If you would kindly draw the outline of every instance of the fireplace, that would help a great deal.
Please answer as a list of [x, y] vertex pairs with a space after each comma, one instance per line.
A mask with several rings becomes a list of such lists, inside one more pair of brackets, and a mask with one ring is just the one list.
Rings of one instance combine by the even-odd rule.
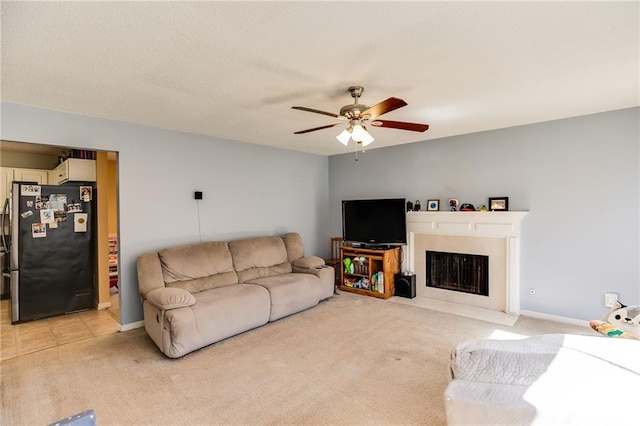
[[[528, 212], [407, 212], [408, 247], [405, 252], [406, 258], [405, 269], [416, 272], [416, 298], [411, 302], [417, 306], [422, 303], [426, 306], [451, 303], [471, 309], [479, 308], [510, 314], [518, 314], [520, 309], [519, 267], [520, 243], [520, 224]], [[487, 286], [478, 291], [468, 292], [464, 290], [450, 291], [449, 285], [427, 286], [427, 251], [460, 254], [472, 254], [487, 257]], [[472, 287], [476, 284], [464, 284], [458, 287]]]
[[484, 296], [489, 296], [489, 256], [472, 254], [443, 252], [426, 250], [426, 286], [448, 290]]

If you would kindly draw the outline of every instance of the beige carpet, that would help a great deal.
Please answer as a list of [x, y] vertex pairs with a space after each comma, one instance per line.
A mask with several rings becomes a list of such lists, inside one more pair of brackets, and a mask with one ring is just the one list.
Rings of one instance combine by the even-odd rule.
[[202, 349], [177, 360], [166, 359], [158, 350], [142, 329], [98, 337], [53, 348], [3, 361], [1, 365], [1, 425], [44, 425], [69, 415], [93, 408], [99, 425], [268, 424], [415, 424], [436, 425], [445, 424], [443, 393], [447, 383], [447, 371], [450, 352], [457, 342], [472, 338], [570, 332], [589, 334], [594, 332], [586, 328], [521, 317], [513, 327], [500, 325], [347, 293], [342, 293], [311, 309]]

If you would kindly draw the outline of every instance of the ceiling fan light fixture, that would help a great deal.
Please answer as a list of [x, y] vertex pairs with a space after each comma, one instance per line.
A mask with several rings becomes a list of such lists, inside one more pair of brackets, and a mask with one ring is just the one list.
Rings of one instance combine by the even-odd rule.
[[359, 123], [355, 125], [354, 124], [353, 129], [351, 135], [354, 141], [358, 142], [362, 141], [364, 137], [366, 132]]
[[351, 136], [351, 133], [346, 129], [345, 129], [337, 136], [336, 137], [337, 140], [344, 145], [347, 146]]
[[[377, 127], [381, 127], [419, 132], [423, 132], [429, 129], [428, 124], [411, 123], [398, 121], [384, 120], [378, 120], [379, 116], [398, 109], [407, 105], [405, 101], [399, 98], [391, 97], [370, 107], [366, 105], [359, 103], [359, 99], [364, 89], [362, 86], [352, 86], [347, 89], [354, 100], [353, 104], [343, 106], [340, 110], [339, 114], [301, 106], [294, 106], [290, 108], [294, 109], [329, 116], [348, 123], [348, 127], [335, 138], [346, 147], [352, 138], [356, 144], [356, 154], [358, 149], [358, 144], [362, 148], [372, 143], [375, 139], [366, 129], [365, 124]], [[293, 134], [304, 134], [315, 131], [329, 128], [340, 125], [336, 123], [295, 132]]]
[[371, 136], [366, 129], [363, 129], [363, 134], [361, 142], [363, 147], [367, 146], [375, 140], [374, 137]]

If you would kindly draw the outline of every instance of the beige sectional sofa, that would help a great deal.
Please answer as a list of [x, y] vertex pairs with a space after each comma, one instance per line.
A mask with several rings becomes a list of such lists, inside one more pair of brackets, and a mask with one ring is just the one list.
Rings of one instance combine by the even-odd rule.
[[334, 269], [325, 265], [323, 260], [315, 256], [305, 257], [301, 235], [289, 233], [282, 236], [257, 237], [227, 242], [206, 242], [169, 248], [140, 255], [137, 261], [139, 291], [143, 304], [145, 330], [166, 356], [176, 358], [213, 343], [314, 306], [334, 294]]

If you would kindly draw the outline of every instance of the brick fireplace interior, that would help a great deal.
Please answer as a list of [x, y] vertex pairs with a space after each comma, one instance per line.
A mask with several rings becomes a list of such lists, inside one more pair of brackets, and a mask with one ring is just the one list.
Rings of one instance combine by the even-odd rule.
[[[419, 254], [415, 256], [416, 292], [417, 296], [425, 297], [500, 311], [505, 311], [506, 286], [506, 246], [504, 238], [454, 236], [448, 235], [432, 235], [420, 234], [414, 236], [414, 253]], [[488, 260], [488, 286], [486, 295], [427, 286], [427, 267], [425, 254], [427, 251], [485, 256]]]
[[430, 287], [479, 295], [484, 296], [489, 296], [488, 278], [489, 268], [489, 257], [484, 255], [441, 252], [428, 250], [426, 253], [426, 286]]

